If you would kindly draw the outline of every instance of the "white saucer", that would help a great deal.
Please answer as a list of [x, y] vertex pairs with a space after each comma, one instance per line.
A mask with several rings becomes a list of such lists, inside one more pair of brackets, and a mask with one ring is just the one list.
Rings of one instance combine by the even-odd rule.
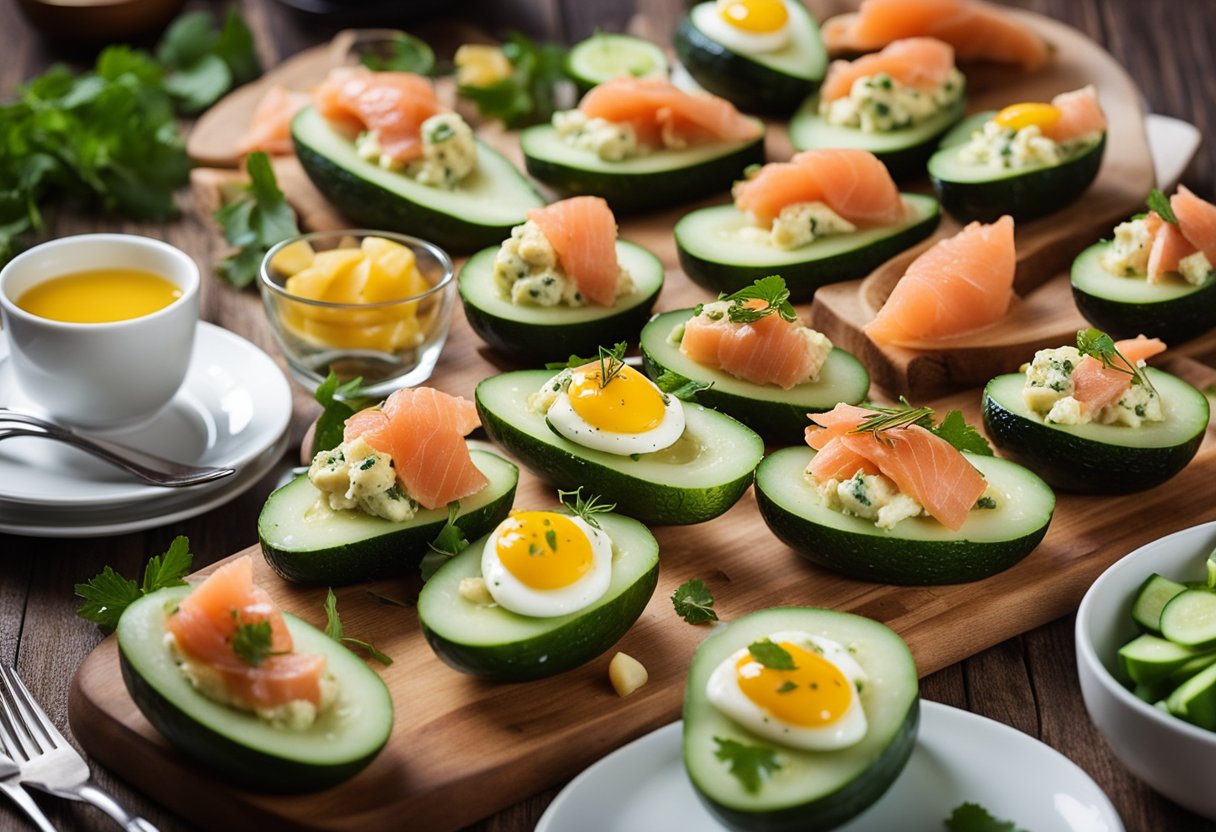
[[[193, 357], [182, 388], [166, 408], [151, 424], [126, 434], [107, 434], [107, 438], [183, 463], [242, 468], [278, 442], [288, 427], [293, 407], [289, 383], [272, 359], [250, 342], [220, 327], [201, 322], [197, 330]], [[11, 504], [4, 514], [11, 515], [12, 504], [43, 507], [116, 508], [179, 495], [197, 503], [232, 487], [224, 480], [183, 490], [173, 490], [143, 484], [122, 471], [71, 447], [38, 438], [15, 438], [0, 443], [0, 501]], [[7, 341], [0, 335], [0, 404], [37, 414], [41, 410], [24, 396], [16, 381], [8, 355]]]
[[[941, 830], [954, 808], [965, 802], [978, 803], [998, 818], [1013, 821], [1018, 828], [1046, 832], [1123, 832], [1124, 827], [1108, 798], [1087, 774], [1056, 750], [1006, 725], [944, 704], [921, 700], [921, 722], [914, 752], [900, 777], [876, 803], [837, 832], [891, 832], [895, 830]], [[540, 820], [535, 832], [726, 832], [702, 804], [683, 769], [681, 723], [675, 721], [611, 753], [578, 776], [556, 798]]]

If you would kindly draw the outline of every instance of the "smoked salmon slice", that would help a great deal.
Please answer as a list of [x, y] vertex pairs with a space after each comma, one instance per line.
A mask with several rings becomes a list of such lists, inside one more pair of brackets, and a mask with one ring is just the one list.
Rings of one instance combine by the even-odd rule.
[[428, 387], [397, 390], [378, 409], [368, 409], [355, 414], [346, 421], [343, 439], [348, 442], [360, 437], [379, 452], [389, 454], [393, 459], [398, 481], [407, 494], [425, 508], [436, 509], [480, 491], [488, 484], [487, 478], [473, 463], [464, 437], [481, 424], [475, 404], [461, 397], [454, 397]]
[[1211, 264], [1216, 265], [1216, 206], [1200, 198], [1183, 185], [1179, 185], [1177, 192], [1170, 199], [1171, 208], [1178, 221], [1178, 227], [1183, 236], [1198, 250], [1203, 252]]
[[[838, 405], [836, 410], [814, 416], [831, 426], [826, 430], [838, 433], [824, 443], [808, 430], [808, 445], [822, 444], [819, 454], [828, 454], [828, 459], [818, 467], [825, 473], [846, 471], [850, 463], [849, 454], [868, 461], [875, 469], [895, 482], [901, 491], [917, 500], [928, 514], [953, 531], [960, 529], [977, 501], [987, 489], [986, 480], [953, 445], [919, 425], [893, 428], [879, 432], [852, 433], [872, 411], [848, 405]], [[818, 479], [814, 458], [808, 471]]]
[[1014, 242], [1014, 223], [1011, 217], [1005, 215], [990, 225], [972, 222], [954, 237], [941, 240], [913, 261], [873, 320], [864, 329], [875, 343], [909, 346], [958, 335], [993, 324], [1005, 315], [1013, 295], [1012, 288], [1016, 265]]
[[313, 93], [313, 103], [324, 118], [352, 138], [363, 130], [376, 131], [382, 153], [401, 165], [422, 155], [421, 125], [427, 119], [443, 111], [431, 82], [422, 76], [404, 72], [373, 72], [363, 67], [341, 67], [332, 71], [329, 76]]
[[824, 22], [820, 32], [828, 49], [832, 54], [869, 52], [879, 49], [896, 40], [917, 37], [934, 37], [953, 46], [959, 59], [1014, 64], [1028, 70], [1039, 68], [1050, 60], [1051, 50], [1047, 42], [1032, 29], [1012, 18], [1007, 12], [981, 0], [863, 0], [858, 12], [839, 15]]
[[770, 163], [764, 166], [753, 176], [736, 184], [734, 191], [735, 205], [739, 210], [754, 216], [758, 222], [769, 223], [788, 205], [807, 202], [822, 202], [843, 218], [858, 226], [872, 227], [896, 224], [905, 218], [906, 209], [896, 184], [885, 165], [869, 151], [849, 149], [815, 149], [796, 154], [789, 162]]
[[[749, 323], [732, 322], [727, 316], [715, 321], [704, 315], [693, 316], [686, 323], [679, 350], [699, 364], [720, 369], [736, 377], [758, 384], [774, 384], [788, 390], [811, 379], [821, 367], [822, 361], [799, 331], [802, 327], [800, 323], [788, 321], [776, 314], [770, 314]], [[753, 298], [743, 302], [748, 308], [761, 309], [767, 306], [765, 301]]]
[[1116, 357], [1114, 367], [1107, 367], [1099, 360], [1088, 355], [1084, 356], [1073, 371], [1071, 377], [1074, 386], [1073, 397], [1081, 404], [1082, 412], [1089, 414], [1095, 413], [1105, 407], [1118, 401], [1130, 387], [1132, 378], [1130, 371], [1140, 363], [1164, 351], [1167, 346], [1158, 338], [1149, 339], [1142, 335], [1134, 339], [1126, 339], [1115, 342], [1115, 347], [1126, 361], [1121, 363]]
[[742, 115], [729, 101], [706, 93], [689, 93], [662, 79], [619, 78], [596, 86], [585, 95], [579, 104], [579, 109], [589, 118], [600, 118], [613, 122], [631, 124], [640, 143], [658, 147], [671, 145], [670, 139], [689, 143], [732, 142], [756, 139], [764, 129], [756, 122]]
[[621, 271], [616, 251], [617, 223], [608, 203], [602, 198], [594, 196], [579, 196], [557, 202], [529, 212], [527, 217], [537, 224], [554, 249], [560, 266], [575, 282], [580, 292], [592, 302], [602, 306], [611, 306], [615, 304]]
[[[305, 700], [319, 707], [322, 701], [321, 685], [327, 662], [324, 656], [292, 652], [293, 643], [280, 611], [266, 592], [254, 583], [252, 558], [247, 556], [222, 566], [192, 591], [166, 619], [166, 628], [173, 635], [176, 648], [186, 657], [215, 671], [223, 681], [229, 699], [236, 707], [246, 710], [274, 709], [292, 701]], [[239, 656], [233, 648], [233, 639], [239, 626], [266, 622], [271, 629], [270, 654], [254, 666]]]
[[1191, 244], [1175, 224], [1159, 221], [1153, 239], [1147, 264], [1147, 283], [1160, 283], [1168, 273], [1178, 272], [1181, 259], [1196, 252], [1196, 247]]
[[830, 102], [849, 95], [855, 82], [859, 79], [884, 73], [903, 86], [927, 92], [934, 90], [948, 79], [954, 67], [954, 47], [936, 38], [918, 37], [893, 41], [877, 53], [866, 55], [852, 61], [837, 60], [832, 62], [820, 89], [820, 99]]
[[263, 97], [256, 108], [249, 127], [237, 144], [238, 152], [244, 154], [259, 150], [274, 155], [286, 155], [295, 152], [291, 135], [291, 123], [294, 117], [309, 101], [309, 96], [305, 93], [293, 91], [277, 83], [271, 87]]
[[837, 441], [827, 441], [824, 447], [815, 454], [807, 470], [818, 482], [825, 482], [830, 479], [844, 480], [853, 478], [859, 471], [871, 475], [880, 473], [879, 469], [867, 458], [858, 454], [844, 443]]
[[807, 427], [805, 433], [807, 444], [814, 449], [822, 450], [829, 441], [851, 431], [867, 418], [876, 414], [875, 410], [840, 402], [830, 411], [806, 414], [813, 424]]
[[1067, 141], [1087, 134], [1107, 131], [1107, 121], [1096, 95], [1095, 89], [1091, 86], [1056, 95], [1050, 103], [1060, 111], [1060, 118], [1051, 124], [1042, 128], [1043, 135], [1058, 143]]

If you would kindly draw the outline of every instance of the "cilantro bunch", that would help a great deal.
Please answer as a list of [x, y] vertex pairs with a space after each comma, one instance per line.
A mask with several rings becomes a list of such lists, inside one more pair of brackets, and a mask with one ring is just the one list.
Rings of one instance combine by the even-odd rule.
[[520, 33], [512, 33], [501, 49], [512, 67], [512, 74], [486, 86], [462, 86], [457, 90], [461, 96], [470, 100], [477, 106], [480, 115], [485, 118], [499, 118], [509, 129], [548, 121], [556, 109], [557, 85], [567, 78], [565, 67], [566, 50], [555, 43], [538, 44]]

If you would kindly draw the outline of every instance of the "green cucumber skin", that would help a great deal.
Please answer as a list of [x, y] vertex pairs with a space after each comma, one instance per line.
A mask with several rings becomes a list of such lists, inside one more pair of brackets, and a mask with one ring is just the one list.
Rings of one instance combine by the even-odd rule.
[[929, 160], [929, 172], [935, 192], [944, 209], [961, 221], [993, 222], [1003, 215], [1010, 214], [1017, 223], [1052, 214], [1078, 199], [1096, 178], [1104, 153], [1106, 138], [1104, 133], [1102, 138], [1091, 148], [1080, 155], [1057, 166], [1039, 169], [1020, 175], [984, 182], [958, 182], [945, 179], [934, 173], [934, 161], [940, 154], [956, 152], [949, 147], [943, 148]]
[[[764, 138], [762, 134], [754, 141], [732, 152], [691, 167], [642, 175], [628, 174], [604, 174], [546, 160], [525, 154], [526, 170], [536, 179], [548, 185], [564, 197], [579, 195], [595, 195], [605, 198], [615, 212], [630, 213], [646, 211], [680, 204], [727, 191], [736, 180], [742, 178], [744, 169], [753, 164], [763, 164], [765, 160]], [[509, 227], [507, 233], [497, 236], [497, 242], [509, 235]], [[542, 125], [538, 129], [553, 129]]]
[[847, 252], [831, 257], [775, 267], [737, 265], [700, 258], [688, 252], [676, 237], [678, 258], [681, 268], [695, 283], [713, 291], [731, 293], [751, 285], [758, 279], [777, 273], [785, 279], [793, 303], [810, 302], [818, 288], [830, 284], [864, 277], [892, 257], [932, 235], [940, 221], [940, 211], [936, 211], [921, 221], [896, 234], [878, 241], [864, 249]]
[[1196, 454], [1203, 440], [1204, 430], [1185, 442], [1168, 448], [1143, 448], [1109, 445], [1066, 433], [1043, 424], [1030, 421], [1006, 409], [989, 394], [997, 376], [984, 388], [982, 414], [985, 433], [1005, 456], [1034, 471], [1053, 487], [1066, 491], [1085, 494], [1125, 494], [1148, 489], [1165, 482], [1180, 472]]
[[772, 115], [789, 115], [802, 100], [816, 91], [822, 78], [812, 80], [796, 78], [768, 67], [734, 51], [708, 36], [693, 24], [687, 14], [676, 30], [674, 44], [680, 62], [699, 85], [709, 92], [728, 100], [746, 111]]
[[[468, 253], [492, 244], [497, 244], [510, 235], [512, 228], [525, 220], [522, 216], [516, 221], [499, 225], [483, 225], [410, 202], [363, 179], [314, 150], [293, 133], [296, 153], [304, 170], [329, 202], [347, 217], [366, 227], [406, 233], [429, 240], [452, 252]], [[479, 152], [489, 152], [485, 145], [479, 145]]]
[[[1109, 246], [1109, 242], [1100, 242], [1082, 252], [1074, 262], [1072, 269], [1072, 294], [1078, 310], [1092, 324], [1117, 339], [1132, 338], [1139, 334], [1166, 339], [1174, 343], [1184, 341], [1203, 334], [1216, 326], [1216, 278], [1196, 288], [1194, 292], [1180, 297], [1152, 303], [1124, 302], [1091, 294], [1078, 286], [1076, 276], [1079, 269], [1092, 267], [1088, 263], [1103, 249]], [[1127, 278], [1134, 281], [1142, 278]]]

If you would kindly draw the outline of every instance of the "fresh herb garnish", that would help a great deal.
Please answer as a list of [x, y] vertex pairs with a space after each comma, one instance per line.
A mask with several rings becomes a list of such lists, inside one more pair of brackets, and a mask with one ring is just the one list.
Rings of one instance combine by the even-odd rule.
[[295, 213], [279, 188], [268, 155], [260, 150], [249, 154], [245, 162], [250, 181], [238, 198], [226, 204], [214, 213], [214, 219], [222, 228], [226, 241], [240, 250], [222, 261], [216, 270], [220, 276], [237, 287], [249, 286], [255, 279], [260, 266], [269, 249], [276, 244], [299, 234]]
[[628, 346], [627, 342], [618, 342], [610, 349], [602, 346], [598, 347], [598, 359], [600, 366], [600, 389], [604, 388], [618, 375], [622, 372], [626, 365], [624, 359]]
[[391, 665], [393, 660], [369, 642], [343, 635], [343, 627], [337, 609], [337, 600], [332, 588], [328, 588], [324, 608], [326, 615], [325, 635], [341, 644], [354, 646], [368, 653], [371, 658], [386, 666]]
[[1083, 355], [1087, 355], [1100, 361], [1103, 366], [1131, 376], [1131, 384], [1139, 384], [1144, 386], [1155, 395], [1155, 389], [1145, 374], [1119, 352], [1113, 340], [1109, 335], [1094, 328], [1078, 330], [1076, 344], [1078, 351]]
[[332, 450], [342, 443], [345, 422], [350, 416], [372, 404], [372, 400], [354, 396], [362, 384], [362, 377], [357, 377], [339, 385], [338, 376], [331, 370], [326, 378], [315, 390], [314, 399], [324, 408], [316, 423], [311, 451], [313, 456], [322, 451]]
[[151, 557], [144, 569], [142, 585], [121, 576], [108, 566], [88, 582], [75, 585], [74, 594], [86, 601], [76, 612], [80, 617], [98, 624], [107, 634], [115, 628], [121, 615], [129, 605], [143, 596], [163, 588], [185, 585], [183, 578], [190, 570], [193, 557], [189, 550], [189, 540], [183, 536], [177, 536], [163, 555]]
[[655, 380], [655, 384], [664, 392], [684, 401], [694, 401], [697, 393], [709, 389], [713, 386], [713, 382], [701, 382], [692, 380], [666, 369]]
[[1172, 224], [1177, 225], [1178, 221], [1176, 216], [1173, 211], [1170, 201], [1160, 189], [1154, 188], [1150, 193], [1146, 201], [1148, 208], [1156, 213], [1165, 221]]
[[565, 48], [555, 44], [538, 44], [520, 33], [512, 33], [502, 47], [502, 51], [513, 69], [510, 75], [483, 86], [464, 85], [457, 88], [460, 95], [474, 102], [482, 118], [499, 118], [509, 129], [549, 121], [555, 109], [556, 86], [565, 79]]
[[901, 406], [894, 407], [866, 406], [875, 413], [864, 418], [858, 426], [849, 433], [872, 433], [877, 439], [879, 433], [888, 430], [916, 425], [927, 428], [933, 425], [934, 410], [926, 406], [913, 408], [903, 396], [900, 397]]
[[551, 551], [556, 552], [558, 548], [557, 536], [555, 531], [552, 528], [545, 531], [545, 539], [548, 546]]
[[730, 773], [738, 779], [746, 791], [753, 793], [758, 792], [762, 784], [762, 778], [783, 767], [778, 761], [776, 752], [770, 748], [749, 745], [733, 740], [714, 736], [714, 741], [718, 746], [714, 753], [717, 759], [728, 763]]
[[775, 691], [779, 694], [787, 694], [797, 689], [798, 685], [791, 680], [787, 680]]
[[983, 807], [974, 803], [968, 802], [960, 805], [954, 809], [950, 817], [943, 822], [947, 832], [1024, 832], [1014, 822], [999, 820], [993, 816]]
[[233, 618], [239, 621], [230, 639], [231, 646], [237, 657], [250, 666], [257, 667], [267, 658], [272, 655], [272, 629], [268, 619], [251, 622], [240, 622], [238, 613], [234, 608], [232, 612]]
[[718, 620], [718, 616], [714, 608], [715, 601], [711, 592], [701, 579], [693, 578], [678, 586], [671, 597], [675, 611], [689, 624], [697, 625]]
[[452, 501], [448, 506], [448, 516], [447, 521], [434, 540], [428, 544], [430, 551], [421, 558], [420, 569], [423, 582], [428, 581], [442, 565], [465, 549], [469, 544], [460, 527], [455, 523], [460, 507], [459, 501]]
[[[777, 314], [784, 320], [791, 322], [796, 320], [796, 311], [789, 301], [790, 293], [783, 278], [777, 274], [756, 280], [752, 285], [729, 295], [720, 296], [719, 300], [731, 301], [731, 305], [728, 309], [728, 317], [730, 321], [738, 323], [750, 323], [772, 314]], [[757, 299], [762, 301], [767, 305], [757, 308], [747, 305], [745, 301]]]
[[775, 670], [793, 670], [797, 669], [792, 656], [789, 652], [766, 637], [750, 644], [748, 650], [752, 657], [758, 662], [767, 668]]
[[569, 509], [575, 515], [582, 519], [594, 528], [599, 529], [600, 525], [595, 515], [613, 511], [616, 507], [616, 503], [602, 503], [598, 495], [593, 495], [586, 499], [581, 496], [582, 486], [573, 491], [558, 491], [559, 501]]
[[930, 431], [948, 442], [958, 450], [984, 456], [994, 456], [993, 450], [982, 434], [966, 422], [961, 412], [957, 409], [948, 411], [941, 423], [935, 427], [929, 427]]
[[254, 79], [261, 74], [261, 66], [251, 32], [235, 6], [229, 6], [222, 28], [217, 28], [212, 14], [202, 11], [187, 12], [178, 17], [168, 28], [156, 48], [156, 57], [166, 72], [165, 85], [182, 114], [195, 114], [214, 103], [229, 90]]
[[429, 45], [421, 39], [407, 33], [399, 32], [387, 40], [359, 47], [359, 60], [366, 68], [377, 71], [407, 72], [425, 76], [431, 75], [435, 68], [435, 54]]

